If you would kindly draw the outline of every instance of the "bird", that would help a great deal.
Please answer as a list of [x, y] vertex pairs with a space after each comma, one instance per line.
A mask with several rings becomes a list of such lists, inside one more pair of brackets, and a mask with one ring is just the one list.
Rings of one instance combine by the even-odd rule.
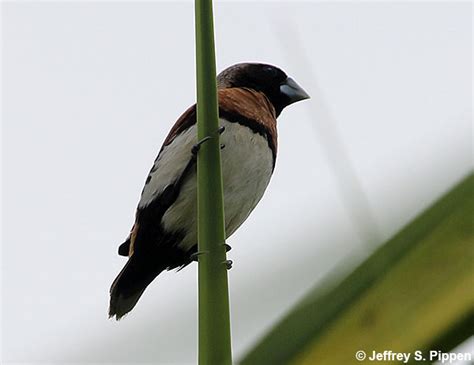
[[[194, 261], [197, 250], [197, 182], [196, 151], [198, 151], [196, 105], [195, 103], [180, 116], [165, 139], [148, 175], [136, 210], [135, 221], [126, 241], [119, 246], [119, 255], [128, 257], [128, 261], [113, 282], [110, 291], [109, 318], [120, 319], [132, 310], [147, 287], [162, 271], [182, 268]], [[217, 75], [217, 87], [224, 200], [226, 238], [230, 237], [249, 216], [263, 196], [274, 170], [277, 156], [277, 118], [286, 106], [310, 98], [305, 90], [282, 70], [270, 64], [245, 62], [232, 65]]]

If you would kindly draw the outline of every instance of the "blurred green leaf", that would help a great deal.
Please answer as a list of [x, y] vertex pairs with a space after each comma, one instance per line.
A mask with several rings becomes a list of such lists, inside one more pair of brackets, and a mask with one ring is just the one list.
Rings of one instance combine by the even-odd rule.
[[311, 292], [246, 355], [240, 363], [245, 365], [270, 364], [342, 364], [363, 363], [355, 359], [356, 351], [363, 350], [369, 355], [374, 351], [392, 350], [398, 352], [411, 352], [428, 349], [435, 344], [440, 347], [452, 347], [469, 336], [464, 323], [472, 314], [474, 306], [474, 241], [472, 220], [474, 216], [474, 175], [470, 175], [380, 248], [348, 276], [334, 286], [332, 278]]

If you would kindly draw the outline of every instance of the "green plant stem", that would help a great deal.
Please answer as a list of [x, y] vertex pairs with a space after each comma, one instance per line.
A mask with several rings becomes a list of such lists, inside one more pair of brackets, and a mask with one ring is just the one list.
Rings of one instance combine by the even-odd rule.
[[223, 189], [220, 154], [217, 95], [212, 0], [196, 0], [195, 6], [197, 79], [197, 107], [198, 141], [207, 136], [212, 136], [210, 140], [202, 144], [198, 154], [197, 168], [198, 188], [198, 221], [199, 299], [199, 365], [223, 365], [232, 363], [231, 354], [229, 301], [227, 271], [225, 263], [226, 258]]

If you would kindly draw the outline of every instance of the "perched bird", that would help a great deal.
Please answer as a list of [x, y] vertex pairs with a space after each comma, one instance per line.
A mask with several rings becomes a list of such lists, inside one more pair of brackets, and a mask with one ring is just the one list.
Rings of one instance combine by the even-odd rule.
[[[111, 286], [109, 316], [119, 319], [133, 309], [145, 289], [161, 271], [184, 267], [192, 262], [197, 249], [197, 201], [196, 148], [197, 140], [196, 105], [193, 105], [181, 115], [166, 138], [146, 180], [137, 209], [135, 222], [127, 240], [119, 246], [119, 255], [128, 256], [128, 261]], [[276, 119], [286, 106], [309, 97], [303, 89], [280, 69], [272, 65], [255, 63], [240, 63], [226, 69], [217, 76], [219, 111], [219, 121], [222, 133], [220, 140], [224, 195], [226, 237], [230, 236], [246, 219], [263, 196], [274, 169], [277, 152], [277, 128]]]

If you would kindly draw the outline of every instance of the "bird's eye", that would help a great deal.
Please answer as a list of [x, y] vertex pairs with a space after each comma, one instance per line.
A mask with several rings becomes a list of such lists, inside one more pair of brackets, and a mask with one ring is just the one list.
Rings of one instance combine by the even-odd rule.
[[268, 76], [272, 77], [276, 77], [277, 75], [277, 70], [273, 67], [269, 66], [265, 66], [263, 69], [263, 70]]

